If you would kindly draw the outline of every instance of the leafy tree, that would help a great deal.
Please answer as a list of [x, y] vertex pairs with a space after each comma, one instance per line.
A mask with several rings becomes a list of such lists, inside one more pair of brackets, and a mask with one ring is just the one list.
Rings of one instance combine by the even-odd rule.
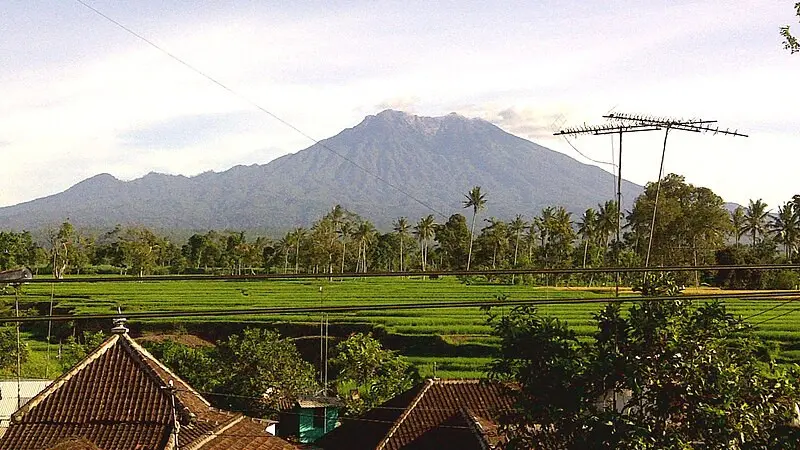
[[[16, 327], [9, 325], [2, 325], [0, 328], [0, 370], [15, 367], [17, 362], [17, 350]], [[27, 344], [22, 342], [19, 348], [20, 352], [19, 353], [21, 362], [27, 361], [29, 350]]]
[[504, 316], [490, 316], [495, 335], [501, 339], [500, 357], [489, 367], [491, 378], [515, 382], [516, 410], [505, 418], [504, 428], [510, 439], [509, 448], [610, 449], [687, 449], [691, 448], [760, 449], [791, 449], [798, 441], [797, 429], [788, 427], [796, 417], [800, 369], [775, 365], [765, 358], [764, 346], [744, 320], [731, 316], [720, 303], [710, 303], [692, 309], [685, 301], [650, 301], [630, 307], [626, 316], [622, 314], [618, 305], [610, 304], [594, 317], [597, 328], [594, 342], [582, 343], [565, 322], [539, 315], [532, 306], [517, 307]]
[[492, 217], [484, 220], [489, 224], [481, 230], [481, 234], [478, 239], [480, 252], [483, 261], [491, 260], [491, 265], [492, 269], [496, 269], [498, 259], [502, 260], [508, 245], [508, 230], [505, 222], [494, 217]]
[[0, 231], [0, 270], [4, 270], [16, 268], [22, 266], [34, 266], [39, 258], [39, 247], [33, 241], [30, 233], [26, 231], [20, 233]]
[[218, 345], [217, 356], [217, 365], [221, 379], [217, 391], [238, 396], [229, 398], [229, 403], [236, 409], [245, 409], [257, 414], [265, 415], [277, 408], [281, 399], [314, 393], [318, 389], [316, 373], [312, 365], [302, 359], [294, 343], [280, 336], [276, 331], [248, 328], [240, 335], [233, 335]]
[[72, 249], [75, 247], [75, 230], [71, 223], [64, 221], [57, 231], [52, 230], [47, 234], [51, 249], [51, 254], [52, 270], [54, 278], [62, 278], [68, 268]]
[[88, 331], [84, 331], [81, 335], [77, 337], [73, 335], [69, 336], [62, 345], [60, 361], [63, 369], [66, 370], [72, 367], [94, 350], [105, 340], [105, 334], [101, 331], [94, 332]]
[[[720, 265], [748, 265], [771, 264], [775, 262], [776, 250], [773, 241], [765, 240], [754, 247], [740, 245], [728, 246], [716, 251], [716, 263]], [[765, 287], [764, 271], [748, 269], [723, 269], [718, 271], [714, 280], [716, 285], [722, 287], [730, 289], [761, 289]]]
[[[202, 392], [208, 392], [217, 391], [222, 381], [223, 374], [220, 368], [219, 356], [213, 347], [203, 348], [194, 348], [172, 341], [165, 341], [146, 344], [147, 349], [156, 356], [158, 360], [165, 364], [194, 388]], [[216, 402], [220, 399], [211, 395], [211, 400]]]
[[[652, 244], [650, 260], [662, 265], [695, 265], [713, 260], [714, 250], [722, 247], [730, 225], [729, 213], [725, 210], [723, 200], [709, 189], [686, 183], [684, 177], [670, 173], [662, 180], [655, 226], [652, 232]], [[643, 194], [637, 198], [630, 216], [629, 221], [632, 231], [644, 239], [639, 239], [637, 251], [641, 257], [647, 255], [657, 183], [648, 183]]]
[[345, 272], [345, 267], [346, 247], [347, 241], [351, 239], [354, 232], [355, 231], [352, 222], [344, 222], [339, 226], [338, 234], [342, 244], [341, 274]]
[[466, 218], [460, 214], [452, 214], [446, 222], [435, 227], [435, 239], [443, 256], [443, 263], [445, 267], [454, 270], [462, 270], [466, 267], [466, 263], [468, 258], [468, 244], [470, 236], [469, 229], [466, 223]]
[[466, 199], [463, 203], [464, 208], [468, 208], [472, 207], [473, 211], [472, 223], [471, 227], [469, 248], [467, 262], [466, 270], [469, 271], [472, 257], [472, 250], [474, 237], [476, 217], [478, 212], [484, 208], [486, 203], [485, 194], [481, 193], [481, 186], [475, 186], [470, 190], [468, 194], [465, 194]]
[[153, 272], [157, 264], [160, 250], [165, 247], [165, 241], [161, 238], [157, 236], [150, 230], [144, 227], [132, 227], [125, 230], [122, 235], [120, 244], [125, 264], [135, 272], [139, 277]]
[[[379, 341], [368, 334], [356, 333], [339, 343], [335, 350], [335, 356], [331, 361], [332, 366], [338, 371], [337, 384], [340, 395], [346, 398], [348, 413], [355, 415], [359, 414], [365, 410], [378, 405], [410, 388], [419, 381], [419, 374], [414, 367], [392, 351], [384, 349]], [[360, 393], [357, 398], [347, 395], [351, 389], [356, 389]]]
[[[788, 25], [780, 28], [780, 34], [783, 36], [784, 40], [783, 44], [785, 49], [789, 50], [791, 54], [795, 53], [800, 52], [800, 44], [797, 38], [791, 34], [790, 28]], [[800, 18], [800, 2], [796, 2], [794, 6], [796, 15]]]

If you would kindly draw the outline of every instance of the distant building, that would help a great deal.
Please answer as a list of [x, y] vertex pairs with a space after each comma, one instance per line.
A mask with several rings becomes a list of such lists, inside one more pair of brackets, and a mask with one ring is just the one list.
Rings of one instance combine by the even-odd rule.
[[301, 443], [312, 443], [334, 429], [338, 425], [339, 411], [343, 404], [336, 397], [304, 396], [292, 401], [285, 401], [278, 416], [277, 435], [281, 437], [294, 437]]
[[478, 380], [447, 380], [431, 379], [399, 395], [359, 417], [351, 419], [342, 419], [342, 425], [317, 441], [315, 445], [325, 450], [359, 450], [363, 449], [392, 450], [432, 449], [443, 450], [487, 450], [497, 448], [505, 442], [504, 438], [498, 431], [498, 421], [503, 414], [511, 411], [513, 400], [502, 385]]
[[226, 449], [291, 450], [297, 447], [265, 431], [270, 424], [240, 414], [212, 408], [206, 400], [128, 336], [125, 327], [117, 325], [111, 337], [75, 366], [56, 380], [12, 415], [10, 426], [0, 433], [0, 450], [164, 450], [176, 448], [183, 450], [219, 450]]
[[5, 428], [9, 426], [9, 420], [14, 412], [47, 387], [53, 380], [28, 379], [24, 379], [19, 382], [16, 380], [0, 380], [0, 428]]

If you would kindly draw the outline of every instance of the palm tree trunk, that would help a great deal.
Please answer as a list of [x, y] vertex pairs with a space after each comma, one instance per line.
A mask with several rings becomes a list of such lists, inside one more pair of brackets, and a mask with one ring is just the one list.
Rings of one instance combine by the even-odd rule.
[[343, 239], [342, 246], [342, 254], [341, 269], [341, 273], [344, 273], [345, 267], [345, 263], [346, 245]]
[[295, 274], [299, 273], [299, 239], [296, 245], [296, 249], [295, 268]]
[[472, 221], [470, 236], [469, 248], [468, 253], [468, 259], [466, 269], [468, 271], [470, 270], [471, 258], [474, 236], [474, 232], [476, 216], [476, 211], [474, 211]]
[[588, 249], [588, 245], [589, 241], [587, 240], [586, 239], [585, 244], [583, 259], [583, 267], [585, 270], [586, 266]]
[[404, 270], [404, 247], [404, 243], [402, 233], [400, 236], [400, 271], [403, 272]]

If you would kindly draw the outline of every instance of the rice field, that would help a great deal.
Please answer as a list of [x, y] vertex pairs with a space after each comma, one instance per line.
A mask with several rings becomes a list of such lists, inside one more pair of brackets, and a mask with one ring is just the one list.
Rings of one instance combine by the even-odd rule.
[[[500, 297], [516, 300], [534, 299], [549, 300], [609, 297], [612, 293], [611, 288], [554, 288], [478, 283], [465, 284], [451, 277], [430, 280], [412, 277], [405, 279], [373, 278], [367, 279], [296, 281], [275, 280], [263, 281], [159, 281], [114, 283], [32, 284], [24, 286], [20, 300], [24, 307], [33, 307], [41, 314], [48, 311], [51, 299], [59, 313], [81, 314], [104, 313], [150, 311], [199, 311], [208, 309], [335, 305], [355, 306], [388, 303], [409, 303], [448, 301], [486, 301]], [[329, 314], [330, 333], [336, 340], [356, 331], [370, 331], [390, 348], [408, 357], [425, 376], [456, 377], [475, 377], [481, 375], [484, 367], [493, 357], [497, 345], [486, 322], [486, 312], [476, 308], [366, 311]], [[277, 327], [283, 334], [306, 340], [319, 335], [319, 314], [282, 315], [234, 317], [230, 316], [178, 319], [156, 319], [132, 321], [128, 324], [135, 334], [188, 332], [213, 341], [249, 325]], [[785, 362], [800, 362], [800, 302], [771, 299], [765, 300], [725, 300], [730, 312], [746, 317], [774, 308], [753, 318], [752, 323], [765, 322], [758, 326], [758, 335], [779, 345], [778, 359]], [[590, 340], [594, 329], [592, 316], [602, 304], [556, 304], [540, 305], [541, 312], [567, 321], [581, 338]], [[27, 331], [26, 336], [36, 355], [26, 369], [28, 377], [40, 376], [44, 365], [39, 355], [46, 346], [41, 328]], [[79, 327], [110, 329], [111, 324], [76, 321]], [[0, 299], [7, 307], [14, 302], [14, 295], [3, 295]]]

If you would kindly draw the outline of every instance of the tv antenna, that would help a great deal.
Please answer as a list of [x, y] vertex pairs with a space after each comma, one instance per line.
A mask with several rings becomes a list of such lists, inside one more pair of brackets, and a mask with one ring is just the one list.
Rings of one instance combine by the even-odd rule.
[[652, 216], [649, 233], [649, 237], [645, 263], [645, 267], [649, 266], [660, 189], [663, 174], [663, 170], [667, 140], [670, 130], [678, 130], [691, 132], [720, 134], [729, 136], [748, 137], [748, 135], [741, 133], [736, 130], [722, 129], [715, 125], [718, 121], [714, 120], [691, 119], [685, 120], [668, 117], [620, 113], [609, 113], [602, 117], [616, 122], [621, 126], [627, 125], [632, 126], [655, 126], [665, 129], [661, 158]]
[[[601, 135], [618, 134], [619, 138], [616, 193], [617, 201], [617, 224], [615, 248], [615, 257], [617, 266], [619, 266], [620, 247], [621, 237], [621, 207], [622, 155], [622, 142], [623, 134], [635, 132], [656, 131], [661, 129], [661, 126], [657, 124], [641, 123], [620, 123], [622, 122], [599, 125], [582, 125], [577, 127], [565, 128], [553, 134], [556, 136], [576, 136], [585, 134], [592, 135]], [[615, 272], [615, 296], [619, 297], [619, 272]]]

